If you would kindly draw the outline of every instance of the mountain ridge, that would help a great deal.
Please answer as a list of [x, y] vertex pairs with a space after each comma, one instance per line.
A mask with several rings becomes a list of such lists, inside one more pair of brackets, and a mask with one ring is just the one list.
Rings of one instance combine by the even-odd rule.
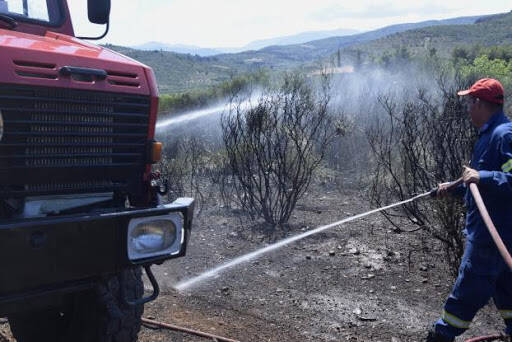
[[159, 50], [179, 53], [186, 54], [197, 55], [205, 57], [218, 54], [224, 53], [224, 51], [212, 48], [206, 48], [193, 45], [181, 44], [169, 44], [153, 41], [130, 47], [138, 50], [147, 50], [145, 51]]
[[186, 54], [197, 55], [205, 57], [221, 54], [232, 53], [237, 53], [245, 51], [259, 50], [268, 46], [277, 45], [288, 45], [304, 43], [310, 41], [338, 36], [343, 36], [355, 34], [361, 31], [353, 29], [336, 29], [334, 30], [312, 31], [306, 31], [291, 35], [281, 36], [265, 39], [255, 40], [241, 47], [223, 48], [211, 48], [185, 44], [170, 44], [153, 41], [129, 47], [138, 50], [159, 50]]

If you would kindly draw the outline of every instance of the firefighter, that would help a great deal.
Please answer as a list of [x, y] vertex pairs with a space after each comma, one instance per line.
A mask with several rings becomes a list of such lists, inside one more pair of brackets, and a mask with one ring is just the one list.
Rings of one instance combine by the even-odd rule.
[[[505, 334], [509, 335], [508, 340], [512, 341], [512, 281], [512, 273], [502, 258], [483, 221], [469, 189], [469, 183], [477, 183], [491, 217], [500, 235], [508, 249], [512, 249], [512, 124], [503, 112], [504, 90], [500, 82], [494, 79], [485, 78], [479, 80], [468, 89], [458, 92], [467, 106], [467, 110], [473, 125], [479, 130], [479, 137], [475, 145], [470, 166], [463, 168], [463, 184], [454, 190], [452, 194], [464, 194], [467, 209], [465, 229], [466, 244], [457, 279], [444, 307], [441, 317], [429, 332], [426, 342], [450, 342], [468, 329], [471, 321], [479, 309], [486, 305], [491, 296], [506, 324]], [[439, 185], [438, 195], [443, 196], [447, 194], [447, 182]]]

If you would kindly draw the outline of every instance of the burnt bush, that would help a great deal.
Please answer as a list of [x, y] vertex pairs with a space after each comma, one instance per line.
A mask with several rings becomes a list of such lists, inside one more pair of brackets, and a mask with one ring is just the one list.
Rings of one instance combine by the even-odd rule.
[[167, 152], [159, 166], [162, 174], [163, 179], [167, 180], [169, 191], [167, 195], [167, 200], [172, 201], [181, 196], [187, 196], [195, 198], [196, 204], [197, 214], [200, 214], [207, 205], [217, 194], [219, 185], [224, 183], [226, 178], [229, 177], [228, 170], [225, 158], [218, 145], [207, 139], [203, 136], [191, 135], [168, 143], [166, 147]]
[[[449, 87], [439, 80], [439, 91], [434, 99], [428, 95], [426, 91], [419, 90], [415, 98], [407, 100], [403, 103], [389, 96], [380, 96], [379, 101], [385, 116], [376, 119], [375, 124], [366, 131], [375, 160], [370, 197], [373, 203], [379, 206], [398, 200], [404, 200], [433, 188], [439, 183], [457, 179], [461, 176], [462, 165], [468, 164], [476, 134], [459, 99], [455, 94], [457, 89], [462, 89], [468, 85], [460, 83], [456, 86]], [[403, 212], [385, 212], [386, 218], [395, 225], [397, 231], [402, 231], [399, 223], [401, 218], [406, 218], [415, 225], [428, 231], [430, 235], [443, 243], [446, 257], [451, 269], [456, 272], [463, 250], [463, 240], [462, 229], [464, 222], [464, 212], [461, 199], [449, 198], [435, 201], [422, 200], [410, 202], [403, 207]]]
[[315, 170], [319, 167], [323, 160], [328, 146], [336, 134], [335, 124], [329, 109], [329, 93], [328, 80], [324, 77], [318, 91], [313, 90], [312, 82], [298, 75], [287, 75], [280, 87], [261, 96], [255, 105], [247, 108], [237, 105], [233, 106], [231, 111], [222, 116], [221, 124], [225, 149], [233, 177], [231, 186], [234, 190], [233, 200], [247, 213], [253, 218], [262, 217], [273, 230], [286, 224], [299, 198], [303, 195], [310, 184]]

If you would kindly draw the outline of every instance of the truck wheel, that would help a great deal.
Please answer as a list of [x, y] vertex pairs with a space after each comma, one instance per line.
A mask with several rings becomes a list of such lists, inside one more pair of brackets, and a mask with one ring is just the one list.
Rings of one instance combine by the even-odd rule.
[[126, 295], [129, 300], [141, 298], [143, 294], [143, 286], [141, 268], [126, 270], [121, 274], [103, 279], [98, 285], [96, 290], [78, 293], [69, 298], [64, 305], [58, 308], [35, 312], [25, 313], [9, 317], [9, 321], [13, 335], [18, 342], [66, 342], [70, 341], [83, 342], [95, 341], [102, 342], [135, 342], [141, 326], [141, 319], [143, 312], [143, 305], [129, 306], [122, 301], [120, 287], [121, 277], [125, 276]]

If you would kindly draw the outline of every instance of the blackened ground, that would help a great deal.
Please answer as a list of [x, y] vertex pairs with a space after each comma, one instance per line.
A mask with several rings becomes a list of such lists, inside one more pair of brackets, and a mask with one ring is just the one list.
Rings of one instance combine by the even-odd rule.
[[[307, 238], [227, 271], [183, 293], [174, 290], [173, 285], [236, 257], [268, 245], [269, 238], [257, 230], [258, 222], [245, 222], [236, 211], [224, 209], [217, 205], [209, 205], [196, 220], [188, 256], [153, 268], [162, 286], [162, 295], [153, 303], [146, 306], [146, 317], [244, 341], [423, 341], [428, 327], [438, 316], [454, 280], [444, 262], [440, 245], [422, 232], [397, 234], [381, 214], [375, 214]], [[292, 218], [289, 236], [372, 209], [356, 191], [341, 192], [316, 186], [300, 203]], [[470, 331], [457, 340], [462, 342], [466, 337], [499, 332], [503, 325], [497, 312], [491, 304], [479, 313]], [[140, 341], [205, 341], [201, 338], [143, 328], [140, 334]]]

